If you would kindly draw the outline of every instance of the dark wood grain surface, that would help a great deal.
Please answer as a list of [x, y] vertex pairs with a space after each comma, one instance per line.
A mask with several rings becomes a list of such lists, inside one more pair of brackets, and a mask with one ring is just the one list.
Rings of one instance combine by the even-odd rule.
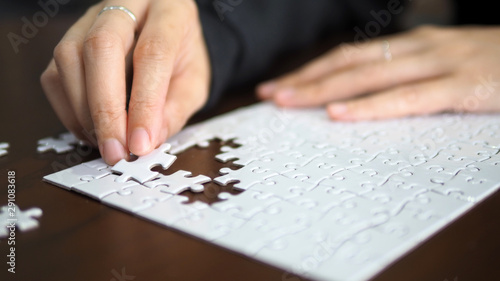
[[[39, 84], [39, 76], [51, 57], [52, 50], [58, 40], [75, 18], [60, 16], [53, 19], [15, 53], [6, 37], [9, 32], [20, 30], [19, 19], [0, 19], [0, 142], [5, 141], [11, 144], [8, 155], [0, 158], [0, 180], [1, 184], [0, 205], [7, 204], [7, 171], [16, 171], [16, 203], [23, 209], [37, 206], [44, 210], [39, 229], [16, 234], [16, 274], [7, 273], [7, 256], [9, 247], [3, 239], [0, 243], [0, 280], [114, 280], [119, 280], [112, 274], [124, 272], [135, 280], [301, 280], [281, 270], [258, 262], [192, 237], [106, 206], [86, 197], [42, 182], [42, 177], [53, 172], [58, 168], [67, 167], [99, 157], [96, 149], [78, 150], [60, 156], [53, 153], [37, 154], [36, 149], [36, 140], [65, 131], [45, 99]], [[500, 192], [497, 192], [442, 231], [397, 261], [378, 276], [374, 280], [460, 280], [500, 280]], [[221, 143], [213, 142], [208, 149], [193, 148], [179, 155], [179, 159], [167, 172], [178, 169], [184, 169], [214, 177], [223, 165], [213, 159]], [[196, 122], [237, 107], [255, 102], [250, 88], [237, 90], [215, 110], [195, 117], [191, 122]], [[214, 184], [207, 184], [205, 194], [197, 195], [188, 194], [191, 200], [213, 201], [222, 188]], [[277, 68], [277, 72], [291, 68], [305, 58], [314, 55], [317, 49], [290, 60], [283, 60]]]

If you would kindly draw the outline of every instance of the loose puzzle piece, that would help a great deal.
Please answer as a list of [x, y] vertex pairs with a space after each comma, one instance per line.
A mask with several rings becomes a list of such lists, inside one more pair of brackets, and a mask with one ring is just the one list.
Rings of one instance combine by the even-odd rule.
[[165, 143], [147, 155], [141, 156], [136, 160], [132, 162], [129, 162], [123, 159], [116, 164], [112, 167], [112, 171], [121, 174], [117, 179], [118, 182], [125, 182], [130, 179], [134, 179], [140, 183], [143, 183], [156, 177], [159, 173], [151, 171], [153, 167], [161, 165], [163, 169], [167, 169], [176, 160], [176, 156], [167, 153], [172, 145]]
[[39, 222], [35, 219], [41, 217], [43, 213], [40, 208], [31, 208], [27, 210], [21, 211], [17, 205], [10, 206], [6, 205], [1, 208], [0, 217], [0, 238], [7, 237], [9, 232], [8, 230], [13, 227], [17, 228], [21, 231], [27, 231], [35, 228], [39, 226]]
[[59, 154], [67, 152], [72, 150], [76, 147], [73, 146], [81, 142], [71, 133], [67, 132], [67, 133], [60, 134], [58, 138], [49, 137], [39, 140], [37, 150], [39, 153], [43, 153], [52, 150]]
[[0, 145], [0, 157], [6, 155], [7, 155], [8, 151], [6, 150], [9, 148], [9, 144], [5, 142], [1, 142]]
[[148, 187], [154, 188], [158, 188], [165, 192], [173, 194], [178, 194], [186, 190], [190, 190], [194, 192], [203, 192], [204, 188], [203, 184], [212, 181], [209, 177], [203, 175], [199, 175], [195, 177], [191, 177], [192, 173], [187, 171], [179, 170], [172, 174], [167, 176], [161, 175], [157, 178], [151, 181], [145, 182], [144, 185]]

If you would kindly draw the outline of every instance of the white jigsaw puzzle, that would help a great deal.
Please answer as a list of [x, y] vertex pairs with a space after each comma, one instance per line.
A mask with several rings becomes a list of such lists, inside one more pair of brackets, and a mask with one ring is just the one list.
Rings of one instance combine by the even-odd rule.
[[[44, 177], [50, 183], [85, 194], [106, 204], [159, 224], [176, 229], [307, 278], [319, 280], [365, 280], [371, 278], [500, 188], [500, 115], [449, 114], [378, 121], [348, 122], [331, 122], [324, 109], [282, 110], [269, 103], [263, 103], [231, 112], [189, 127], [169, 140], [173, 145], [166, 144], [150, 155], [110, 168], [101, 160], [96, 160]], [[237, 165], [238, 169], [222, 168], [214, 181], [221, 185], [233, 184], [240, 194], [219, 193], [219, 201], [210, 205], [197, 201], [189, 203], [187, 197], [178, 194], [187, 190], [200, 193], [209, 178], [203, 175], [192, 177], [189, 171], [180, 171], [164, 176], [149, 170], [154, 165], [170, 166], [176, 157], [166, 153], [176, 154], [194, 146], [207, 147], [212, 139], [231, 140], [240, 147], [223, 146], [215, 159]], [[111, 170], [122, 175], [111, 174]]]
[[187, 171], [180, 170], [170, 175], [161, 175], [155, 179], [144, 183], [145, 186], [153, 188], [158, 188], [165, 192], [173, 194], [178, 194], [186, 190], [190, 190], [197, 193], [202, 192], [204, 188], [203, 184], [212, 181], [209, 177], [203, 175], [199, 175], [195, 177], [191, 177], [192, 173]]
[[[83, 184], [92, 180], [101, 178], [112, 173], [108, 166], [99, 166], [97, 167], [92, 164], [90, 166], [84, 163], [83, 163], [55, 173], [45, 176], [43, 180], [63, 188], [70, 189], [74, 188], [75, 186]], [[103, 160], [99, 160], [100, 163]]]
[[76, 144], [84, 144], [78, 140], [72, 133], [68, 132], [60, 134], [58, 138], [49, 137], [39, 140], [37, 150], [39, 153], [43, 153], [52, 150], [59, 154], [64, 153], [70, 151], [74, 149]]
[[13, 227], [16, 228], [23, 232], [33, 229], [38, 227], [39, 223], [36, 219], [41, 217], [43, 213], [41, 209], [36, 207], [21, 211], [17, 205], [11, 206], [7, 205], [0, 208], [0, 239], [8, 236], [10, 231], [14, 231]]
[[134, 179], [140, 183], [143, 183], [156, 177], [160, 173], [151, 171], [152, 168], [156, 166], [162, 166], [163, 170], [171, 166], [176, 159], [176, 156], [167, 153], [171, 147], [170, 143], [165, 143], [150, 153], [150, 154], [138, 157], [135, 161], [130, 162], [123, 159], [113, 166], [111, 170], [120, 174], [116, 181], [121, 182], [125, 182], [130, 179]]
[[8, 149], [9, 147], [9, 143], [4, 142], [0, 142], [0, 157], [8, 154], [7, 148]]
[[237, 182], [234, 187], [240, 190], [247, 190], [251, 186], [265, 179], [278, 174], [278, 173], [269, 169], [260, 167], [255, 165], [250, 165], [239, 169], [235, 170], [228, 168], [223, 168], [219, 171], [223, 176], [218, 177], [213, 179], [215, 182], [222, 185], [226, 185], [230, 183]]

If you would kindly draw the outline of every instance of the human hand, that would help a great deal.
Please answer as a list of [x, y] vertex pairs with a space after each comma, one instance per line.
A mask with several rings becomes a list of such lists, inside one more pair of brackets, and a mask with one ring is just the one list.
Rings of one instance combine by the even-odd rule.
[[[208, 95], [210, 80], [210, 65], [195, 2], [183, 0], [152, 0], [130, 1], [106, 0], [90, 8], [68, 31], [54, 50], [54, 57], [41, 77], [41, 83], [48, 99], [62, 123], [79, 138], [92, 142], [97, 145], [105, 161], [109, 164], [113, 164], [123, 158], [127, 158], [130, 152], [137, 155], [144, 155], [162, 143], [170, 136], [180, 130], [190, 116], [204, 105]], [[126, 71], [133, 67], [131, 95], [127, 114], [126, 105]], [[105, 6], [125, 5], [137, 17], [137, 24], [126, 12], [118, 10], [108, 10], [97, 16]], [[128, 54], [132, 55], [132, 63], [127, 63]], [[97, 142], [88, 136], [97, 136]]]
[[[293, 107], [327, 105], [327, 112], [332, 119], [341, 120], [355, 120], [378, 119], [425, 114], [447, 111], [485, 112], [500, 111], [500, 45], [500, 27], [473, 27], [451, 28], [423, 27], [402, 34], [374, 40], [363, 44], [338, 47], [297, 70], [269, 82], [260, 85], [257, 89], [258, 96], [263, 99], [272, 99], [280, 106]], [[384, 59], [383, 45], [389, 41], [390, 53], [386, 53], [391, 60]]]

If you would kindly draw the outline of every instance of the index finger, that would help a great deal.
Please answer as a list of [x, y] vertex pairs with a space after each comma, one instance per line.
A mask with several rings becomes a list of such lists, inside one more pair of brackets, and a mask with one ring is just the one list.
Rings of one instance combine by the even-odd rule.
[[[113, 164], [128, 156], [126, 137], [127, 116], [126, 107], [126, 75], [125, 70], [126, 66], [125, 59], [133, 44], [137, 25], [127, 13], [119, 10], [109, 10], [99, 15], [85, 38], [83, 54], [88, 102], [95, 129], [101, 155], [108, 164]], [[128, 3], [127, 9], [131, 11], [138, 17], [142, 17], [147, 7], [146, 1], [134, 1]], [[106, 1], [103, 6], [113, 6], [113, 1]]]

